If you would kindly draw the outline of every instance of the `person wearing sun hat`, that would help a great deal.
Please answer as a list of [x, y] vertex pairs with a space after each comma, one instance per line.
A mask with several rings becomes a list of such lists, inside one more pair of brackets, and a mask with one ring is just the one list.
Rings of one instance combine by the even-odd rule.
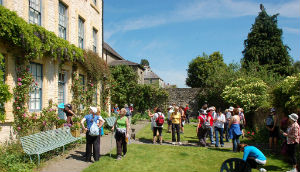
[[281, 131], [283, 135], [287, 137], [287, 142], [288, 150], [287, 148], [288, 157], [292, 158], [291, 159], [291, 163], [293, 167], [293, 169], [287, 172], [298, 172], [298, 170], [296, 168], [297, 163], [296, 154], [296, 150], [298, 143], [299, 145], [300, 139], [300, 128], [298, 122], [297, 124], [298, 116], [298, 115], [294, 113], [293, 113], [289, 115], [289, 124], [290, 124], [286, 132]]

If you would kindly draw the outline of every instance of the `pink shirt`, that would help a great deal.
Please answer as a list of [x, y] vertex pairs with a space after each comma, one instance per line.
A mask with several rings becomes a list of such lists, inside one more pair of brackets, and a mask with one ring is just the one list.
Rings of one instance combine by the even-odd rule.
[[298, 123], [296, 122], [295, 122], [290, 126], [289, 127], [287, 131], [287, 144], [290, 144], [299, 143], [300, 139], [300, 128]]

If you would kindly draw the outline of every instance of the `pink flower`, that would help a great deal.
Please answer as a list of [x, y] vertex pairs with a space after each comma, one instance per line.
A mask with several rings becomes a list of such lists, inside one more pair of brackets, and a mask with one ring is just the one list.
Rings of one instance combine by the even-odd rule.
[[38, 84], [39, 83], [35, 82], [35, 85], [38, 86]]
[[25, 69], [28, 71], [30, 71], [30, 68]]
[[18, 130], [21, 130], [21, 127], [17, 127]]
[[51, 112], [54, 110], [51, 108], [48, 110]]
[[26, 117], [26, 113], [25, 114], [24, 112], [23, 117]]
[[18, 78], [18, 81], [21, 82], [23, 80], [20, 78]]
[[250, 134], [249, 130], [247, 133], [248, 134]]
[[91, 83], [91, 87], [93, 87], [94, 84]]
[[46, 121], [43, 121], [43, 125], [46, 125]]
[[36, 120], [38, 118], [35, 116], [32, 118]]
[[20, 108], [21, 107], [17, 107], [18, 111]]
[[252, 136], [253, 135], [256, 133], [252, 132]]
[[18, 85], [21, 86], [23, 84], [20, 82], [18, 82]]

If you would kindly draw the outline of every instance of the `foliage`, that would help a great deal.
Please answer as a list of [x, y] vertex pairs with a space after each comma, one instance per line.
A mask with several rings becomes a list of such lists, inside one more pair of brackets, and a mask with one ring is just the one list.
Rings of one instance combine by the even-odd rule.
[[273, 93], [273, 104], [277, 107], [284, 109], [286, 109], [290, 112], [296, 112], [296, 108], [300, 108], [300, 73], [297, 74], [293, 76], [289, 76], [284, 79], [284, 80], [278, 83], [272, 93]]
[[161, 88], [155, 87], [148, 85], [137, 85], [134, 91], [134, 94], [132, 95], [140, 95], [138, 96], [134, 96], [133, 99], [133, 103], [135, 107], [136, 110], [142, 113], [143, 112], [148, 109], [152, 109], [155, 107], [161, 107], [167, 103], [168, 97], [169, 96], [167, 91]]
[[288, 53], [289, 47], [283, 44], [282, 39], [282, 29], [277, 28], [277, 18], [278, 14], [271, 16], [268, 15], [266, 11], [263, 9], [256, 18], [255, 22], [252, 26], [251, 31], [248, 35], [247, 39], [244, 42], [245, 49], [243, 51], [244, 58], [242, 60], [242, 67], [247, 69], [250, 62], [257, 62], [261, 65], [267, 65], [269, 70], [272, 70], [281, 75], [289, 75], [291, 72], [291, 58]]
[[58, 119], [56, 123], [57, 126], [60, 126], [64, 124], [65, 123], [67, 122], [63, 119]]
[[293, 66], [294, 70], [293, 68], [294, 72], [295, 73], [300, 73], [300, 61], [298, 61], [294, 63]]
[[113, 79], [111, 89], [111, 98], [113, 103], [116, 103], [120, 105], [129, 104], [133, 102], [132, 100], [133, 100], [135, 94], [133, 94], [135, 89], [137, 85], [137, 80], [138, 76], [137, 75], [131, 67], [124, 65], [118, 65], [120, 66], [115, 66], [111, 68], [111, 74]]
[[246, 113], [250, 111], [254, 111], [259, 107], [268, 105], [269, 95], [267, 91], [268, 87], [265, 82], [260, 79], [252, 77], [242, 77], [232, 82], [230, 85], [226, 86], [222, 94], [223, 97], [225, 101], [226, 101], [232, 105], [237, 106], [237, 105], [243, 108], [245, 112]]
[[83, 101], [81, 94], [82, 96], [83, 94], [83, 86], [81, 84], [77, 70], [77, 66], [73, 66], [72, 78], [72, 82], [71, 89], [73, 94], [72, 95], [72, 101], [71, 103], [73, 107], [73, 112], [76, 114], [81, 114], [80, 105]]
[[5, 66], [4, 57], [0, 52], [0, 122], [4, 122], [5, 120], [5, 114], [4, 103], [5, 103], [11, 99], [12, 95], [9, 91], [9, 87], [5, 82], [3, 79], [4, 78], [4, 74]]
[[145, 66], [150, 66], [149, 63], [150, 62], [146, 59], [141, 59], [140, 65]]
[[134, 116], [132, 118], [131, 122], [132, 124], [136, 124], [137, 121], [145, 120], [149, 120], [151, 118], [147, 115], [149, 114], [143, 113], [138, 113], [134, 114]]
[[41, 127], [40, 130], [43, 131], [52, 130], [56, 124], [57, 120], [59, 119], [57, 113], [57, 108], [56, 110], [57, 105], [52, 103], [54, 102], [50, 98], [48, 105], [49, 103], [48, 107], [42, 109], [39, 120], [40, 126]]
[[71, 124], [70, 130], [72, 131], [77, 130], [81, 129], [79, 128], [81, 127], [79, 122], [75, 123], [74, 122], [72, 126]]
[[13, 90], [13, 93], [15, 101], [14, 100], [13, 106], [14, 120], [14, 124], [13, 126], [15, 131], [21, 136], [29, 134], [28, 132], [29, 132], [28, 128], [30, 127], [28, 121], [27, 116], [29, 115], [28, 111], [27, 102], [29, 102], [29, 96], [30, 90], [37, 86], [30, 72], [29, 71], [30, 68], [29, 63], [27, 60], [16, 60], [16, 65], [17, 81], [18, 81], [16, 85]]
[[16, 13], [9, 10], [2, 6], [0, 6], [0, 38], [11, 44], [12, 46], [16, 46], [23, 50], [25, 54], [27, 54], [30, 59], [42, 58], [46, 54], [55, 59], [59, 58], [63, 61], [68, 60], [74, 61], [76, 60], [83, 61], [83, 53], [82, 49], [78, 48], [74, 45], [69, 44], [69, 42], [63, 39], [56, 36], [55, 33], [48, 31], [44, 28], [37, 25], [29, 24], [23, 19], [16, 14]]
[[88, 76], [90, 80], [93, 80], [90, 82], [96, 83], [101, 80], [105, 80], [109, 77], [110, 73], [109, 74], [109, 69], [105, 61], [101, 58], [94, 52], [90, 50], [84, 51], [84, 59], [83, 65], [87, 70]]

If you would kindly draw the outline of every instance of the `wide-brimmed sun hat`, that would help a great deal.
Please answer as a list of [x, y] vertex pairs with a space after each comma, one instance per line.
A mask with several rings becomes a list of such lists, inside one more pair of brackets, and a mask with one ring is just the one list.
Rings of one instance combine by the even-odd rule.
[[60, 103], [58, 106], [58, 108], [64, 109], [64, 103]]
[[296, 122], [298, 119], [298, 115], [294, 113], [293, 113], [289, 115], [289, 118]]
[[235, 109], [232, 107], [233, 106], [229, 107], [229, 111], [233, 111]]

